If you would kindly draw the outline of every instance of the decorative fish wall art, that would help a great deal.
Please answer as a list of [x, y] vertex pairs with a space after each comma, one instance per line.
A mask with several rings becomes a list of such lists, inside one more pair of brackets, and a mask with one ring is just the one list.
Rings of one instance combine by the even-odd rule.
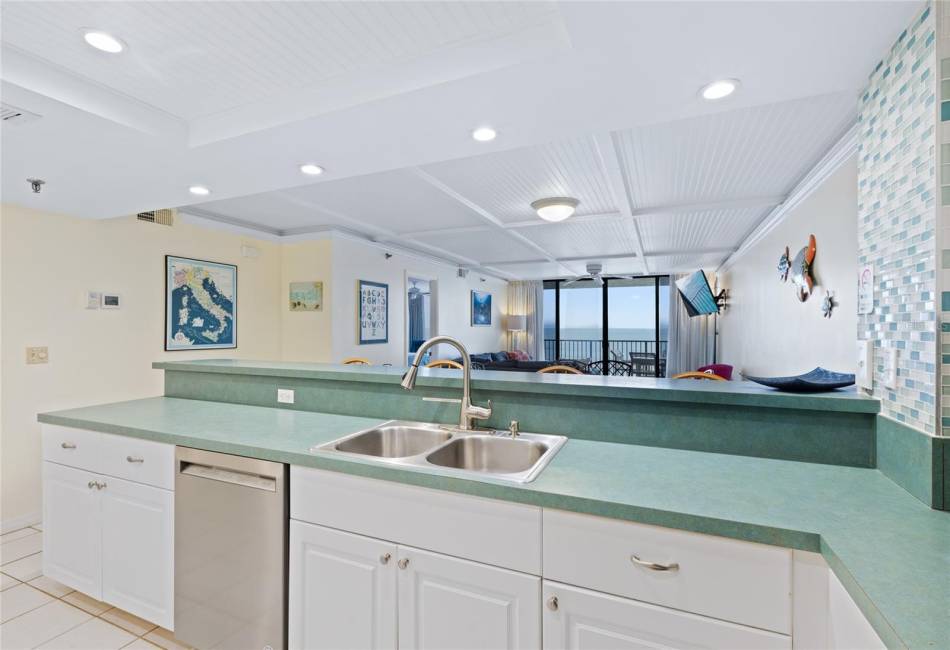
[[788, 246], [786, 246], [784, 252], [780, 258], [777, 267], [781, 281], [783, 282], [787, 281], [788, 276], [791, 265], [790, 255]]
[[801, 302], [805, 302], [811, 294], [814, 286], [814, 279], [812, 269], [813, 263], [815, 258], [817, 245], [815, 236], [813, 234], [809, 236], [808, 245], [801, 249], [795, 257], [791, 265], [791, 275], [793, 284], [797, 287], [796, 295]]

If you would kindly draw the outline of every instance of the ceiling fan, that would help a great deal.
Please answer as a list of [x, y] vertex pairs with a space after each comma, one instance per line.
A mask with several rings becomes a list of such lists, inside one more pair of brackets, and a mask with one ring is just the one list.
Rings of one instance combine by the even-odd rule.
[[[570, 286], [583, 281], [590, 280], [597, 286], [603, 286], [604, 282], [602, 276], [603, 268], [603, 264], [598, 262], [587, 262], [586, 267], [587, 274], [578, 276], [561, 286]], [[610, 278], [624, 279], [631, 280], [636, 279], [632, 276], [626, 275], [611, 275]]]

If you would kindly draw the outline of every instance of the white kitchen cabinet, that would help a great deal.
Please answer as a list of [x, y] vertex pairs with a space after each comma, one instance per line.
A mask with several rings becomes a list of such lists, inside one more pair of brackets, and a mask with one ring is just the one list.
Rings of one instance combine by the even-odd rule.
[[788, 650], [792, 639], [788, 636], [610, 595], [545, 580], [543, 591], [544, 606], [543, 625], [544, 650], [641, 650], [661, 648], [728, 648], [732, 650]]
[[168, 629], [174, 629], [174, 490], [174, 445], [66, 427], [43, 425], [44, 574], [95, 599], [104, 601]]
[[394, 648], [444, 650], [471, 648], [475, 650], [540, 649], [540, 579], [533, 576], [298, 521], [291, 521], [289, 571], [289, 647], [293, 650], [390, 649]]
[[399, 546], [399, 647], [426, 650], [470, 649], [475, 650], [532, 650], [541, 646], [540, 612], [540, 579], [534, 576], [417, 549]]
[[101, 584], [100, 509], [98, 492], [94, 484], [97, 474], [48, 462], [43, 462], [43, 520], [44, 524], [43, 545], [43, 571], [46, 576], [94, 597], [98, 596]]
[[110, 477], [103, 476], [100, 480], [104, 487], [98, 490], [101, 508], [102, 587], [100, 599], [169, 629], [173, 626], [174, 606], [174, 492]]
[[384, 650], [396, 648], [397, 548], [395, 544], [297, 521], [290, 522], [289, 592], [289, 619], [288, 640], [290, 649], [311, 650]]

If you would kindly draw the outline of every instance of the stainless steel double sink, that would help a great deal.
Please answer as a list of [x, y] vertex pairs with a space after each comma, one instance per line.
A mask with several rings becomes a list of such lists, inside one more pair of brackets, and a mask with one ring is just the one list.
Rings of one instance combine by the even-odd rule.
[[529, 433], [520, 433], [514, 438], [507, 431], [479, 430], [463, 430], [445, 425], [392, 420], [380, 425], [312, 448], [311, 452], [329, 452], [373, 459], [382, 463], [410, 467], [438, 467], [459, 475], [482, 475], [520, 483], [527, 483], [537, 477], [567, 440], [565, 436]]

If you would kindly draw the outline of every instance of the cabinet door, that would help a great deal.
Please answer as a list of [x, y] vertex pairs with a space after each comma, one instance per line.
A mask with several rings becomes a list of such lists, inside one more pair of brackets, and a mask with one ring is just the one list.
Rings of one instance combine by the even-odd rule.
[[614, 596], [544, 580], [544, 650], [655, 650], [659, 648], [699, 648], [741, 650], [774, 650], [791, 648], [791, 637]]
[[394, 544], [297, 521], [290, 521], [289, 593], [289, 648], [305, 650], [394, 650], [396, 646], [396, 580], [397, 548]]
[[99, 477], [104, 486], [100, 491], [102, 528], [102, 600], [170, 630], [173, 630], [174, 600], [174, 492], [110, 477]]
[[43, 547], [43, 574], [94, 598], [101, 599], [100, 534], [99, 491], [92, 483], [103, 478], [93, 473], [67, 467], [47, 461], [43, 463], [43, 520], [44, 524]]
[[520, 649], [534, 650], [540, 647], [540, 578], [529, 575], [407, 547], [399, 546], [399, 647], [416, 650], [486, 650]]

